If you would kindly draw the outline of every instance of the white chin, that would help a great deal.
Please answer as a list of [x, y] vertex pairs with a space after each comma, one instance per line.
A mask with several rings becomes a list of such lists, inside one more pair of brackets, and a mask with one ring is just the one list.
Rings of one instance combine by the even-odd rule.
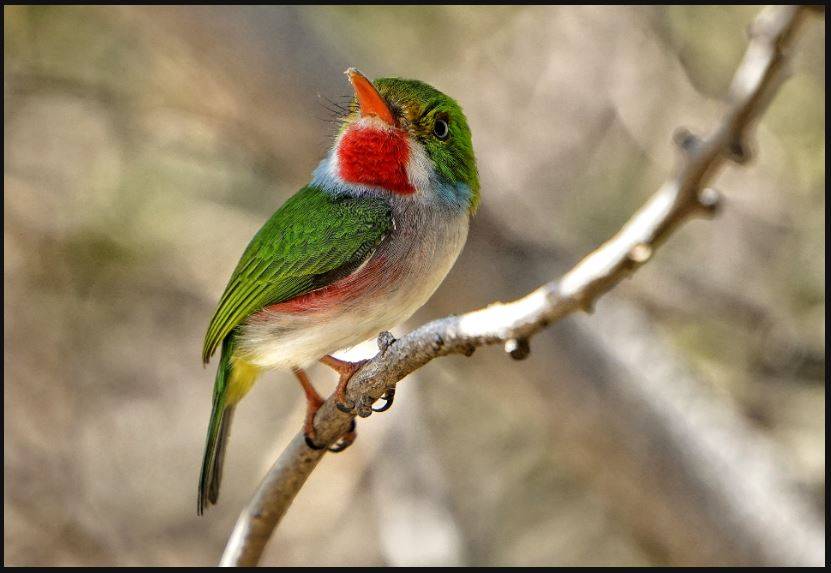
[[431, 181], [431, 175], [435, 169], [432, 161], [427, 154], [423, 146], [417, 141], [409, 137], [409, 145], [410, 151], [407, 172], [408, 178], [412, 187], [420, 193], [429, 190]]

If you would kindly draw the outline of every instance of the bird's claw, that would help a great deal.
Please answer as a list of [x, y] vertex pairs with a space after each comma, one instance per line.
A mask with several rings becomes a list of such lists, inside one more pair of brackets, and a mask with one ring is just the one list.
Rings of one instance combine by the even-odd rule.
[[318, 451], [323, 449], [326, 447], [316, 444], [314, 441], [310, 436], [306, 435], [304, 435], [305, 442], [306, 444], [310, 449]]
[[355, 419], [352, 418], [349, 431], [339, 438], [335, 445], [329, 447], [328, 450], [333, 453], [338, 453], [343, 451], [353, 444], [357, 436]]
[[335, 392], [336, 400], [336, 406], [342, 413], [352, 414], [355, 409], [355, 403], [349, 400], [346, 395], [347, 386], [352, 376], [366, 364], [369, 360], [362, 360], [355, 362], [349, 362], [337, 359], [329, 355], [325, 355], [320, 361], [339, 373], [340, 378]]
[[344, 435], [340, 437], [336, 443], [332, 446], [318, 445], [308, 434], [304, 435], [305, 443], [310, 449], [318, 451], [325, 449], [333, 453], [338, 453], [343, 451], [349, 447], [355, 440], [357, 436], [355, 418], [351, 420], [350, 428]]
[[384, 404], [377, 408], [372, 407], [372, 411], [377, 412], [383, 412], [389, 409], [392, 405], [394, 400], [395, 394], [395, 388], [389, 388], [380, 399], [386, 400]]
[[337, 400], [336, 405], [337, 409], [344, 413], [349, 414], [353, 413], [355, 407], [353, 403], [346, 401]]

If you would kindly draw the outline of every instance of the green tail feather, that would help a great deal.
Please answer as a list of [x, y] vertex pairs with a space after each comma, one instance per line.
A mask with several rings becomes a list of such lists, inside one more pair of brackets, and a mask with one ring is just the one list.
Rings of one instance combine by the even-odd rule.
[[231, 373], [232, 337], [229, 336], [223, 344], [221, 357], [216, 376], [211, 416], [208, 428], [205, 450], [201, 469], [198, 495], [197, 512], [200, 516], [208, 506], [216, 504], [218, 498], [225, 452], [235, 405], [227, 403], [227, 389]]

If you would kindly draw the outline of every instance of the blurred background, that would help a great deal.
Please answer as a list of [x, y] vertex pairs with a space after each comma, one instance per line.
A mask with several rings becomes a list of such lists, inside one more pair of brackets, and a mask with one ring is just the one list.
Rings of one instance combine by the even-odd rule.
[[[756, 7], [4, 7], [4, 560], [13, 565], [209, 565], [217, 562], [236, 518], [274, 459], [302, 424], [303, 396], [289, 372], [267, 373], [237, 412], [219, 505], [197, 519], [196, 488], [215, 366], [200, 366], [201, 340], [215, 304], [247, 241], [277, 207], [307, 181], [334, 133], [334, 106], [352, 95], [343, 71], [353, 65], [370, 75], [420, 78], [458, 99], [471, 121], [484, 198], [464, 253], [437, 295], [397, 334], [433, 318], [517, 297], [563, 271], [614, 232], [671, 172], [677, 158], [670, 137], [680, 125], [702, 133], [716, 125]], [[347, 454], [324, 458], [266, 549], [264, 565], [455, 565], [817, 563], [824, 558], [825, 377], [825, 34], [822, 14], [805, 20], [793, 49], [792, 73], [755, 131], [755, 162], [723, 170], [716, 185], [727, 197], [719, 218], [685, 225], [639, 273], [602, 299], [593, 315], [572, 317], [533, 339], [530, 358], [516, 363], [497, 347], [435, 361], [402, 382], [394, 408], [358, 423], [359, 439]], [[321, 392], [331, 393], [335, 379], [327, 368], [309, 371]]]

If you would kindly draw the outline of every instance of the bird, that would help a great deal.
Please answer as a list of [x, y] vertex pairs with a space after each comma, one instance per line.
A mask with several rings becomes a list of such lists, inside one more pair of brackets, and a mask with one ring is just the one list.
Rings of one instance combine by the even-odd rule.
[[[406, 320], [429, 299], [450, 271], [466, 242], [470, 222], [480, 203], [480, 184], [469, 124], [458, 102], [423, 81], [390, 77], [371, 81], [354, 67], [345, 71], [355, 94], [341, 116], [334, 142], [312, 174], [310, 182], [289, 199], [264, 223], [245, 249], [222, 294], [205, 335], [202, 356], [205, 366], [216, 351], [220, 351], [212, 398], [212, 406], [198, 488], [197, 514], [217, 503], [226, 447], [235, 408], [264, 370], [291, 369], [304, 391], [307, 406], [303, 431], [309, 448], [326, 448], [315, 441], [314, 416], [323, 401], [303, 369], [320, 360], [340, 375], [335, 395], [338, 408], [349, 413], [354, 407], [344, 395], [349, 379], [367, 361], [349, 362], [335, 358], [332, 353], [358, 344]], [[354, 419], [352, 428], [328, 450], [340, 452], [355, 440]], [[394, 394], [389, 393], [378, 412], [390, 407]]]

